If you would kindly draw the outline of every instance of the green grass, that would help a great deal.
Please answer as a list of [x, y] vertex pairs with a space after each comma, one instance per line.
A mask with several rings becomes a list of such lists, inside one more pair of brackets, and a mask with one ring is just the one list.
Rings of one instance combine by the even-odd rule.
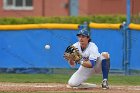
[[9, 82], [24, 83], [37, 83], [35, 82], [40, 83], [54, 83], [54, 82], [58, 83], [62, 83], [66, 82], [66, 81], [69, 77], [66, 75], [62, 75], [56, 74], [58, 75], [52, 74], [0, 74], [0, 82]]
[[[0, 74], [0, 82], [9, 82], [24, 83], [67, 83], [67, 82], [71, 75], [65, 74]], [[138, 76], [124, 76], [114, 75], [110, 75], [109, 78], [109, 83], [115, 85], [140, 85], [140, 79], [139, 79], [140, 77]], [[93, 83], [100, 84], [102, 80], [102, 76], [100, 75], [95, 75], [93, 76], [86, 81], [90, 83], [92, 82]]]
[[[109, 78], [109, 83], [113, 85], [140, 85], [140, 78], [139, 80], [140, 76], [129, 76], [115, 75], [110, 75]], [[94, 82], [98, 84], [100, 84], [102, 79], [102, 77], [98, 75], [99, 76], [93, 76], [87, 80], [89, 81], [87, 82]]]

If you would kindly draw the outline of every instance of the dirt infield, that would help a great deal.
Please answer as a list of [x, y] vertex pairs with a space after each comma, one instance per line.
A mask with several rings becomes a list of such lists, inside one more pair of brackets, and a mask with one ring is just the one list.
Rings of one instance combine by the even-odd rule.
[[6, 83], [0, 82], [0, 92], [42, 92], [40, 91], [49, 92], [89, 92], [104, 93], [140, 93], [140, 86], [126, 86], [126, 85], [124, 86], [110, 85], [110, 89], [106, 90], [103, 90], [100, 85], [96, 85], [98, 86], [96, 88], [84, 89], [74, 89], [68, 88], [67, 89], [66, 84], [52, 83]]

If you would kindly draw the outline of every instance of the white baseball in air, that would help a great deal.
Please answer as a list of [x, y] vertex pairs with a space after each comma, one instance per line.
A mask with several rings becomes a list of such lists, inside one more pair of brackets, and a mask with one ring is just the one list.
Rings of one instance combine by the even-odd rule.
[[45, 45], [45, 49], [50, 49], [50, 45]]

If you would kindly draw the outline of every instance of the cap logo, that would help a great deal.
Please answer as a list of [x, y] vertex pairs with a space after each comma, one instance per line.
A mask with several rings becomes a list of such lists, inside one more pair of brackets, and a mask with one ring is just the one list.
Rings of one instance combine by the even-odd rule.
[[84, 33], [84, 30], [81, 30], [81, 33]]

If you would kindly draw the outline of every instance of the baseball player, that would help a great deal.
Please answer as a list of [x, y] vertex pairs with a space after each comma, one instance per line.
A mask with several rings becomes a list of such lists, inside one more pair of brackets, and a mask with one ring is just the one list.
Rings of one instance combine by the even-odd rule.
[[[90, 34], [88, 30], [84, 27], [85, 28], [80, 28], [78, 34], [77, 33], [78, 42], [76, 42], [76, 43], [72, 45], [77, 48], [82, 56], [82, 59], [80, 61], [80, 66], [76, 72], [72, 75], [68, 82], [68, 85], [72, 87], [77, 87], [81, 86], [83, 82], [89, 78], [92, 74], [101, 72], [102, 71], [103, 78], [102, 83], [102, 87], [103, 89], [107, 89], [109, 88], [108, 83], [108, 77], [109, 67], [110, 65], [108, 59], [109, 61], [109, 54], [107, 53], [102, 53], [100, 54], [98, 50], [98, 48], [95, 43], [91, 42]], [[74, 61], [72, 60], [68, 60], [70, 64], [74, 64]]]

